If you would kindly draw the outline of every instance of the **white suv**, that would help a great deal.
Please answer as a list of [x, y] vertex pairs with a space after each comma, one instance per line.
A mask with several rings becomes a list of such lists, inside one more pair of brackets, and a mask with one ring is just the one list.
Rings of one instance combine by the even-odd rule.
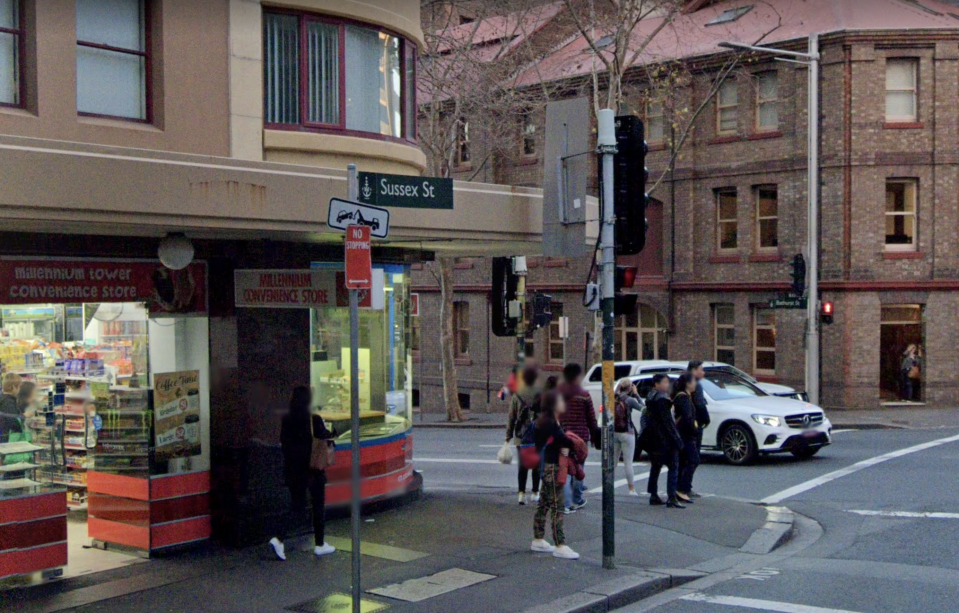
[[[678, 366], [679, 363], [662, 360], [648, 360], [644, 361], [630, 361], [616, 362], [614, 366], [614, 374], [613, 381], [618, 382], [624, 378], [637, 376], [646, 374], [651, 375], [659, 373], [678, 373], [686, 370], [686, 365]], [[595, 409], [599, 411], [603, 402], [602, 375], [602, 364], [596, 364], [589, 369], [584, 377], [582, 386], [589, 393]]]
[[[732, 374], [746, 380], [766, 393], [770, 395], [804, 401], [808, 401], [808, 394], [805, 392], [800, 392], [790, 387], [782, 385], [758, 381], [755, 377], [727, 363], [710, 361], [703, 363], [704, 370], [708, 373], [713, 372], [724, 372]], [[671, 364], [683, 370], [687, 367], [689, 361], [674, 361]]]

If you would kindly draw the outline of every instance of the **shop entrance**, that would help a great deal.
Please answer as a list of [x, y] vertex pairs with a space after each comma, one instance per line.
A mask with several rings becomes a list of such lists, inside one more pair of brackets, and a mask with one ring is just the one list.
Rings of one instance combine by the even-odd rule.
[[[924, 367], [924, 330], [921, 305], [896, 305], [882, 307], [881, 316], [880, 361], [880, 395], [883, 402], [894, 402], [905, 401], [922, 402], [924, 397], [923, 383]], [[911, 380], [911, 397], [907, 398], [902, 373], [903, 354], [910, 345], [916, 345], [919, 351], [920, 359], [919, 377]]]

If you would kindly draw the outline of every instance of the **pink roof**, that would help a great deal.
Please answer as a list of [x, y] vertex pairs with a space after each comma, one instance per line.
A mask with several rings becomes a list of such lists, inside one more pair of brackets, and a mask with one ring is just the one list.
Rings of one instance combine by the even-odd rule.
[[[770, 44], [806, 38], [815, 31], [821, 34], [843, 31], [923, 29], [959, 29], [959, 8], [934, 0], [724, 0], [678, 17], [673, 27], [664, 29], [649, 45], [636, 64], [657, 63], [666, 60], [706, 55], [722, 51], [717, 45], [724, 41]], [[518, 85], [531, 85], [543, 79], [556, 80], [589, 74], [594, 70], [602, 71], [602, 63], [597, 60], [583, 37], [578, 37], [545, 58], [518, 80]], [[752, 5], [752, 9], [734, 21], [717, 25], [705, 25], [726, 11]], [[641, 23], [634, 38], [641, 42], [662, 20], [650, 19]]]

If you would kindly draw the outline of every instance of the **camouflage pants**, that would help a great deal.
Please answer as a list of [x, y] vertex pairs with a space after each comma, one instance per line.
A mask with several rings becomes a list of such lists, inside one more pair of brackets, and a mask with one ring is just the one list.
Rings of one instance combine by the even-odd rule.
[[555, 546], [559, 546], [565, 544], [565, 537], [563, 529], [564, 507], [563, 486], [557, 483], [559, 467], [554, 464], [546, 464], [543, 471], [541, 488], [540, 492], [541, 496], [534, 518], [534, 539], [541, 539], [545, 537], [547, 514], [549, 514], [552, 524], [552, 534]]

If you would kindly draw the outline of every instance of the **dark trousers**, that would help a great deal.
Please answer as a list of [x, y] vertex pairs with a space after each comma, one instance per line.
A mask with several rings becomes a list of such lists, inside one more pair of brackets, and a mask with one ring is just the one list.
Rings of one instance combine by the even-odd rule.
[[679, 452], [671, 448], [671, 450], [656, 452], [650, 455], [650, 460], [651, 464], [647, 490], [649, 494], [658, 495], [658, 482], [661, 470], [664, 466], [668, 469], [667, 478], [667, 494], [670, 499], [674, 499], [676, 496], [679, 473]]
[[291, 500], [289, 512], [280, 527], [279, 537], [282, 541], [296, 533], [303, 522], [307, 507], [307, 492], [308, 490], [312, 504], [312, 522], [315, 546], [323, 546], [325, 537], [325, 489], [327, 481], [325, 472], [312, 472], [308, 477], [298, 478], [288, 485], [290, 490]]
[[908, 376], [909, 372], [908, 370], [901, 370], [900, 387], [900, 395], [902, 400], [913, 400], [913, 380]]
[[684, 441], [684, 448], [679, 453], [679, 472], [677, 484], [677, 491], [687, 494], [691, 491], [693, 478], [695, 471], [700, 463], [699, 441], [701, 441], [701, 432], [700, 430], [698, 436]]
[[[524, 468], [522, 462], [518, 462], [518, 492], [525, 492], [530, 469]], [[532, 469], [532, 492], [537, 494], [540, 490], [540, 483], [541, 477], [540, 468]], [[520, 447], [517, 447], [517, 460], [520, 456]]]

